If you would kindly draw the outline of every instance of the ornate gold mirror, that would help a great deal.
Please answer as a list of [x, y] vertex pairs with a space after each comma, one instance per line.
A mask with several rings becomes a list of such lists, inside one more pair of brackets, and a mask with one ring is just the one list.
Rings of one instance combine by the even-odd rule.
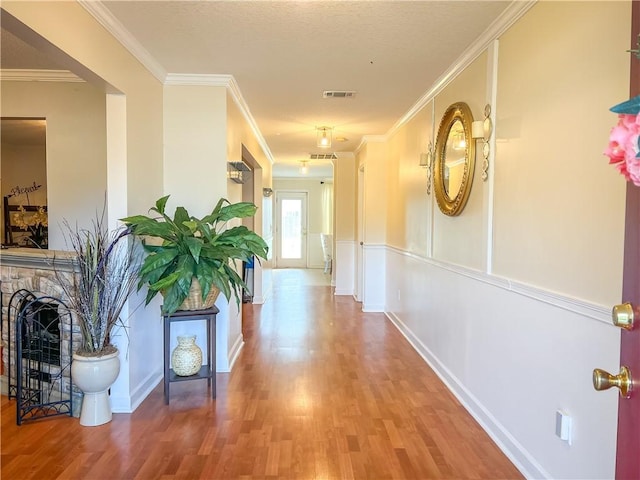
[[441, 211], [447, 215], [454, 216], [459, 215], [466, 205], [471, 189], [475, 165], [475, 143], [471, 135], [473, 118], [467, 103], [458, 102], [450, 106], [442, 117], [439, 128], [435, 147], [434, 190], [437, 202]]

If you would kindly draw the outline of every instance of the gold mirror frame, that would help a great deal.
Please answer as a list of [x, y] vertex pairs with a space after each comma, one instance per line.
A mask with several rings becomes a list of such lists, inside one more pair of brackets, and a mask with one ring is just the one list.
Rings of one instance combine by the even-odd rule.
[[[458, 102], [450, 106], [444, 114], [439, 126], [435, 149], [434, 182], [434, 191], [438, 206], [443, 213], [450, 216], [458, 216], [464, 208], [470, 195], [475, 166], [475, 141], [472, 137], [472, 125], [473, 119], [471, 111], [466, 103]], [[445, 184], [445, 168], [447, 143], [451, 129], [456, 121], [460, 121], [463, 127], [465, 144], [464, 149], [464, 167], [460, 189], [453, 198], [449, 197]]]

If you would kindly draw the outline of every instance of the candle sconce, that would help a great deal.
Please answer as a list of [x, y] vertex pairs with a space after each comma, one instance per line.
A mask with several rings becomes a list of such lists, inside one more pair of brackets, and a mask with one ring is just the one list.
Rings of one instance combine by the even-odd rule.
[[493, 129], [491, 118], [491, 107], [488, 103], [484, 109], [484, 120], [482, 123], [482, 129], [483, 137], [482, 135], [483, 146], [482, 151], [483, 155], [482, 172], [482, 178], [485, 182], [488, 178], [489, 161], [490, 149], [490, 142], [489, 142]]
[[433, 160], [433, 155], [434, 149], [433, 144], [430, 140], [427, 149], [427, 153], [420, 153], [420, 160], [419, 165], [427, 170], [427, 195], [430, 195], [431, 191], [432, 168]]

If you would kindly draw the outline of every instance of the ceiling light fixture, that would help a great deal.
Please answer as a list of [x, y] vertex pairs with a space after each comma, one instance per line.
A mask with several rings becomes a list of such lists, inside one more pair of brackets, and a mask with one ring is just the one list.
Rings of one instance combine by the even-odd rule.
[[327, 148], [331, 147], [332, 141], [332, 128], [324, 126], [322, 127], [316, 127], [317, 133], [317, 147], [323, 148]]
[[300, 174], [304, 175], [308, 174], [308, 160], [302, 160], [300, 161], [301, 165], [300, 170]]

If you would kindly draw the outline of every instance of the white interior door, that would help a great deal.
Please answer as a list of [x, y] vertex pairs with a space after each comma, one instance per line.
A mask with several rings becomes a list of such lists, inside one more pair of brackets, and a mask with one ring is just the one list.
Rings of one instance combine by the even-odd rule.
[[307, 268], [307, 192], [277, 192], [276, 200], [277, 206], [277, 238], [276, 267], [281, 268]]
[[357, 234], [356, 257], [355, 293], [355, 300], [362, 303], [363, 297], [364, 273], [363, 258], [364, 230], [364, 165], [361, 165], [358, 170], [357, 199]]

